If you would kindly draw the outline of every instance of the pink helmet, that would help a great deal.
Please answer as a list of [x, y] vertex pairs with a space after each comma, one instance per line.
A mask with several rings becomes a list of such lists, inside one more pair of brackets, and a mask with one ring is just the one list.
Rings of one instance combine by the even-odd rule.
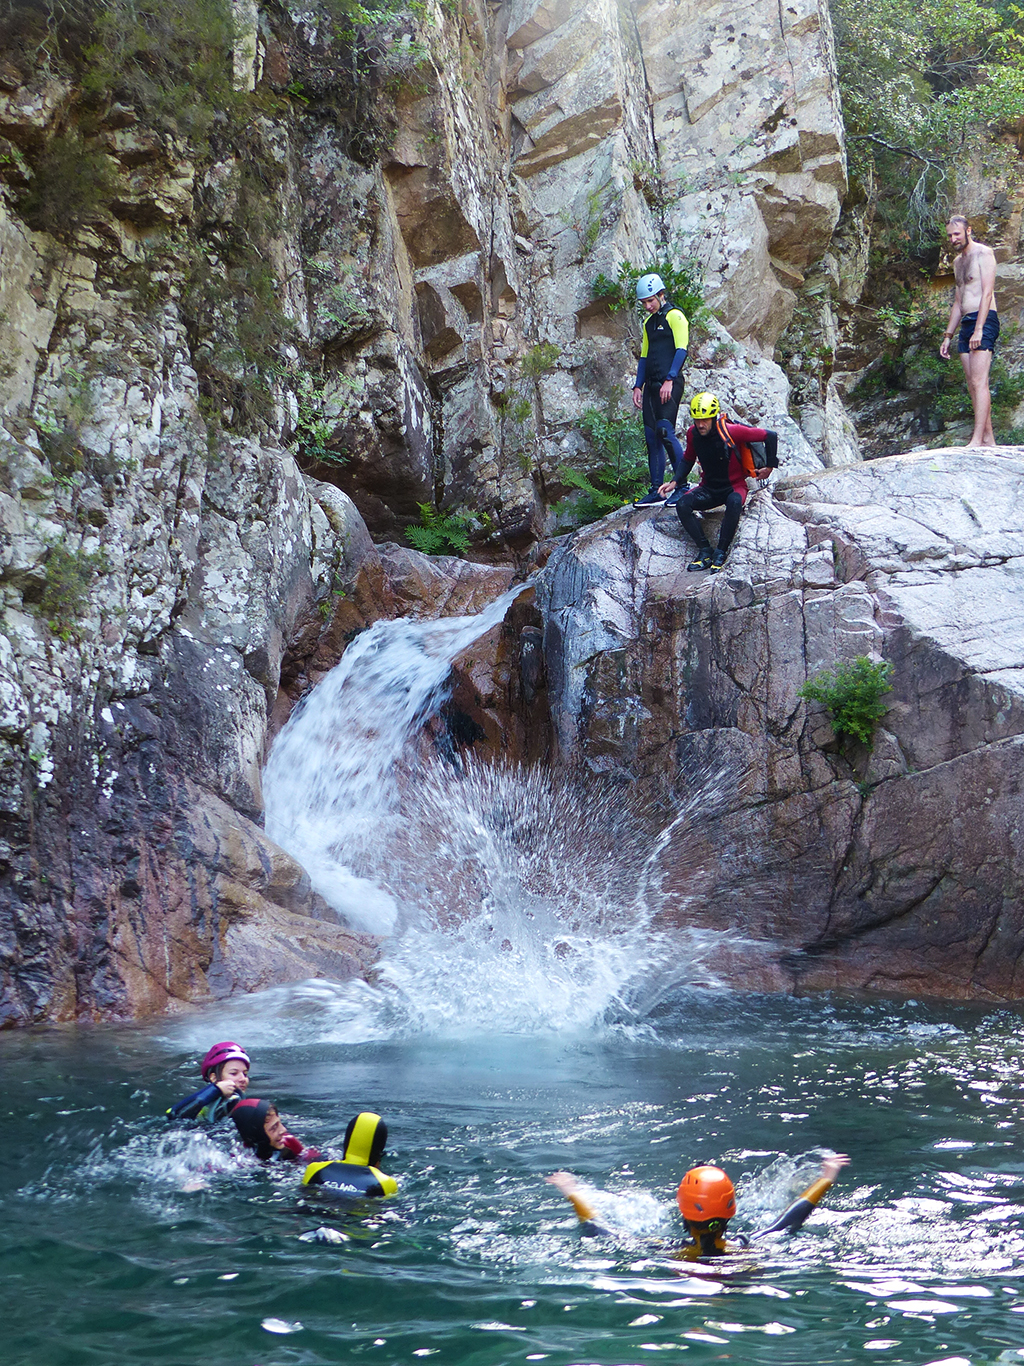
[[250, 1059], [247, 1053], [236, 1043], [227, 1041], [214, 1044], [206, 1054], [201, 1065], [201, 1074], [204, 1080], [207, 1080], [209, 1072], [230, 1060], [235, 1059], [242, 1061], [248, 1071], [250, 1064]]

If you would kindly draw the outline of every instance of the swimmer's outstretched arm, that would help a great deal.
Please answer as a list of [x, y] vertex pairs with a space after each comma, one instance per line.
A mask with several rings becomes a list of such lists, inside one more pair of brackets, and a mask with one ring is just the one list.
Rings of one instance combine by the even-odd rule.
[[841, 1169], [851, 1161], [847, 1154], [834, 1154], [822, 1163], [821, 1176], [769, 1226], [751, 1235], [752, 1240], [777, 1231], [797, 1231], [807, 1219], [826, 1192], [830, 1189]]
[[572, 1205], [581, 1223], [591, 1223], [594, 1219], [594, 1211], [578, 1193], [578, 1183], [576, 1178], [570, 1173], [566, 1171], [557, 1171], [546, 1178], [547, 1183], [554, 1185]]

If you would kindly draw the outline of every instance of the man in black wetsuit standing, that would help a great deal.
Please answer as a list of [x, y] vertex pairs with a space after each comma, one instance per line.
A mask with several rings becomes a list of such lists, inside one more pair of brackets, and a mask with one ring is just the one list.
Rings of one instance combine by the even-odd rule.
[[668, 301], [665, 287], [659, 275], [650, 272], [637, 280], [636, 295], [648, 315], [644, 321], [640, 355], [633, 395], [634, 407], [642, 411], [644, 432], [648, 453], [650, 490], [636, 501], [636, 506], [662, 505], [666, 498], [660, 491], [666, 467], [666, 452], [670, 453], [673, 467], [682, 459], [682, 449], [675, 433], [675, 424], [683, 386], [681, 371], [687, 356], [689, 325], [685, 315]]

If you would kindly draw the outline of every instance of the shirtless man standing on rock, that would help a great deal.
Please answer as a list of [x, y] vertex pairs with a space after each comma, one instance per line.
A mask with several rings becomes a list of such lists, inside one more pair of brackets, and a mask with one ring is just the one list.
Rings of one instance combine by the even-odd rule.
[[1000, 328], [994, 292], [996, 263], [992, 248], [974, 240], [968, 219], [956, 214], [947, 223], [946, 230], [950, 245], [955, 252], [954, 271], [956, 284], [954, 300], [940, 352], [943, 359], [948, 359], [951, 341], [959, 326], [958, 348], [973, 406], [975, 423], [970, 446], [995, 445], [991, 419], [991, 399], [989, 387], [989, 373]]

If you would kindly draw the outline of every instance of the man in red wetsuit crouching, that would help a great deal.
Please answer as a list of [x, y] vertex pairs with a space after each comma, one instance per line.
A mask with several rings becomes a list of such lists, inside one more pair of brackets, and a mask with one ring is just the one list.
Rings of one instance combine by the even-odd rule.
[[[721, 570], [737, 528], [747, 493], [747, 479], [766, 479], [777, 465], [778, 438], [776, 431], [723, 421], [718, 396], [704, 391], [692, 399], [690, 409], [694, 422], [688, 430], [682, 466], [674, 471], [675, 478], [660, 487], [659, 492], [676, 510], [684, 529], [696, 543], [697, 553], [687, 570]], [[725, 507], [717, 548], [713, 551], [697, 513], [723, 506]], [[764, 443], [765, 466], [755, 467], [750, 446], [754, 442]], [[690, 490], [687, 485], [687, 478], [695, 463], [700, 463], [701, 482]]]

